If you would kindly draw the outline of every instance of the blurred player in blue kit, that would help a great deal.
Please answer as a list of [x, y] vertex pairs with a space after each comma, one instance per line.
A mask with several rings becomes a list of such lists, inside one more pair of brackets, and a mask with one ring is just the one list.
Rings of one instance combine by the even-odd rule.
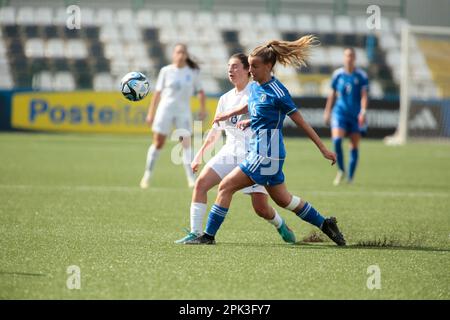
[[344, 51], [344, 66], [334, 71], [331, 82], [331, 91], [328, 97], [324, 113], [324, 119], [326, 124], [331, 124], [331, 133], [335, 151], [337, 156], [338, 172], [333, 182], [334, 185], [339, 185], [345, 177], [346, 172], [344, 162], [344, 158], [342, 146], [342, 140], [348, 135], [350, 139], [350, 156], [347, 174], [347, 180], [350, 184], [353, 181], [359, 157], [359, 145], [362, 133], [364, 135], [367, 129], [366, 118], [366, 114], [368, 103], [368, 93], [369, 83], [367, 75], [362, 69], [355, 67], [356, 54], [354, 48], [346, 48]]

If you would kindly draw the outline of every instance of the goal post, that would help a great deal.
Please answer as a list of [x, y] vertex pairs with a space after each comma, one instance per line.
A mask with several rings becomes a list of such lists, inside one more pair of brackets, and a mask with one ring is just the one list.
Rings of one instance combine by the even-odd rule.
[[385, 143], [389, 145], [403, 145], [410, 139], [433, 139], [450, 141], [450, 28], [446, 27], [422, 26], [413, 26], [405, 24], [402, 29], [401, 34], [400, 73], [400, 102], [398, 126], [394, 135], [385, 138]]

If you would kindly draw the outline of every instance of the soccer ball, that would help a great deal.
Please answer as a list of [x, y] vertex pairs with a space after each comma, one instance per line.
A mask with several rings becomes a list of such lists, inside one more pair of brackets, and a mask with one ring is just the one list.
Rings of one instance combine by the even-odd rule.
[[150, 87], [149, 81], [145, 75], [139, 72], [130, 72], [123, 77], [120, 85], [122, 94], [129, 100], [134, 101], [138, 101], [146, 97], [149, 91]]

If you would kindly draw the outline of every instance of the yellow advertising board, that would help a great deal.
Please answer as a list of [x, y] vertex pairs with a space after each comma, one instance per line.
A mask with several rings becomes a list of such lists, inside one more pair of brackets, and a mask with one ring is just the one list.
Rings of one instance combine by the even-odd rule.
[[[149, 133], [150, 129], [144, 120], [152, 97], [148, 96], [140, 102], [133, 102], [124, 98], [120, 92], [104, 92], [80, 91], [78, 92], [60, 92], [48, 93], [44, 92], [18, 93], [13, 96], [12, 105], [12, 115], [11, 124], [13, 128], [20, 129], [47, 131], [105, 133]], [[203, 128], [207, 129], [211, 124], [218, 100], [214, 98], [207, 98], [207, 105], [208, 117], [203, 123]], [[193, 97], [191, 103], [193, 113], [199, 112], [199, 100]]]

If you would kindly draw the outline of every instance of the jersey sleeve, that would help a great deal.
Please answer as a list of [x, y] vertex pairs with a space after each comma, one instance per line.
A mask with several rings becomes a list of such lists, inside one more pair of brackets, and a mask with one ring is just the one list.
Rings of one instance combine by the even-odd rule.
[[159, 73], [156, 84], [155, 89], [155, 91], [162, 91], [164, 87], [165, 75], [165, 68], [162, 68]]
[[339, 72], [337, 71], [335, 71], [332, 76], [330, 84], [330, 87], [335, 91], [337, 91], [337, 84], [339, 76]]
[[279, 97], [277, 103], [280, 109], [284, 114], [289, 115], [297, 111], [297, 107], [294, 102], [290, 94], [286, 94], [280, 98]]
[[367, 93], [369, 90], [369, 81], [367, 76], [364, 72], [361, 76], [361, 90], [365, 90]]

